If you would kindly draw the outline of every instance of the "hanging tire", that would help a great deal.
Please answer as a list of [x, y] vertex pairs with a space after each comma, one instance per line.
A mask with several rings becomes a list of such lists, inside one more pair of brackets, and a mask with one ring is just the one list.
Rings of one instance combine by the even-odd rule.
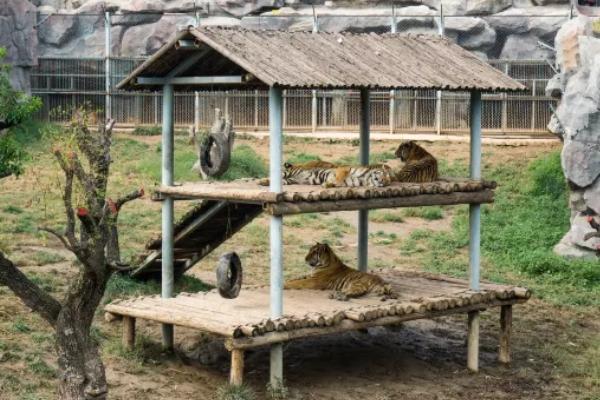
[[241, 261], [236, 252], [229, 252], [220, 257], [216, 270], [217, 282], [217, 287], [220, 295], [225, 298], [232, 299], [238, 297], [242, 284], [242, 279], [243, 275]]
[[228, 169], [230, 162], [230, 146], [228, 141], [221, 135], [209, 134], [202, 142], [200, 146], [200, 168], [206, 176], [215, 177], [219, 177]]

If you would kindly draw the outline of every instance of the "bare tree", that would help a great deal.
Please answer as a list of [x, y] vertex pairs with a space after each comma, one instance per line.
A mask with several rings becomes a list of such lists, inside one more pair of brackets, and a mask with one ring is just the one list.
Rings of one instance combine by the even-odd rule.
[[73, 147], [68, 150], [55, 146], [53, 153], [65, 177], [63, 200], [66, 216], [66, 227], [63, 233], [51, 228], [41, 228], [57, 237], [77, 257], [79, 269], [63, 300], [59, 301], [36, 285], [0, 252], [0, 283], [8, 286], [24, 303], [48, 322], [55, 330], [59, 372], [59, 395], [61, 399], [105, 399], [108, 392], [104, 366], [101, 360], [97, 343], [90, 336], [90, 330], [95, 312], [101, 301], [109, 278], [115, 271], [125, 268], [120, 262], [117, 225], [117, 220], [121, 206], [144, 195], [143, 189], [137, 190], [114, 201], [107, 197], [107, 186], [111, 161], [110, 152], [113, 121], [96, 131], [88, 129], [86, 112], [77, 112], [70, 125]]

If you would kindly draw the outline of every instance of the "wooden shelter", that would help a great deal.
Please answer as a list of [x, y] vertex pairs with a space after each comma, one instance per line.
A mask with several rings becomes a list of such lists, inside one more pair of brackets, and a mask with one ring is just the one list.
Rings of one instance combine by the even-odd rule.
[[[283, 377], [283, 342], [303, 337], [371, 326], [393, 324], [409, 319], [434, 317], [448, 313], [468, 312], [468, 368], [478, 370], [479, 311], [492, 306], [502, 306], [501, 361], [507, 361], [512, 304], [526, 300], [530, 293], [526, 289], [489, 285], [480, 286], [479, 272], [480, 242], [480, 204], [492, 201], [495, 184], [481, 180], [481, 92], [520, 91], [523, 86], [445, 38], [424, 35], [319, 33], [266, 31], [251, 31], [228, 28], [190, 28], [180, 33], [120, 83], [117, 88], [129, 90], [163, 89], [162, 183], [157, 195], [164, 204], [161, 249], [152, 256], [161, 262], [162, 294], [160, 299], [148, 297], [115, 303], [105, 307], [108, 312], [124, 316], [125, 340], [132, 344], [135, 317], [163, 322], [163, 345], [173, 346], [173, 325], [189, 326], [225, 336], [232, 351], [232, 383], [240, 383], [244, 348], [267, 344], [271, 346], [271, 384], [281, 384]], [[341, 89], [358, 89], [361, 97], [360, 140], [360, 162], [365, 166], [369, 161], [369, 90], [426, 89], [470, 92], [471, 159], [469, 179], [447, 179], [428, 184], [397, 184], [382, 188], [341, 188], [323, 189], [312, 186], [282, 186], [282, 92], [284, 88]], [[324, 292], [283, 293], [282, 218], [288, 214], [348, 210], [358, 210], [358, 268], [367, 269], [368, 209], [442, 204], [470, 204], [469, 282], [423, 276], [385, 274], [404, 294], [401, 299], [385, 304], [367, 297], [342, 304], [327, 299]], [[268, 189], [252, 181], [225, 183], [199, 182], [173, 186], [173, 94], [175, 90], [200, 90], [205, 89], [269, 88], [270, 164], [270, 185]], [[183, 240], [180, 232], [195, 232], [195, 236], [186, 238], [189, 247], [202, 242], [202, 224], [218, 214], [218, 204], [249, 204], [248, 208], [232, 208], [233, 212], [258, 214], [261, 209], [270, 214], [270, 289], [244, 289], [238, 300], [223, 300], [215, 293], [173, 296], [175, 240]], [[218, 202], [190, 220], [193, 229], [180, 225], [174, 233], [173, 201], [178, 199], [201, 199]], [[310, 311], [298, 296], [312, 299]]]

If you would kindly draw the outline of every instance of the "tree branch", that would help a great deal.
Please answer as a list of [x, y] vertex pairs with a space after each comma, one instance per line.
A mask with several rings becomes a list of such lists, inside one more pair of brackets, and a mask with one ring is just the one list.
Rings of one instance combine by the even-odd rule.
[[65, 248], [73, 252], [73, 248], [70, 245], [66, 238], [55, 230], [47, 227], [38, 227], [38, 230], [43, 231], [44, 231], [53, 235], [61, 241]]
[[136, 199], [140, 198], [144, 196], [145, 192], [143, 188], [140, 188], [140, 189], [133, 191], [130, 193], [121, 197], [115, 202], [116, 210], [117, 212], [120, 211], [121, 207], [127, 203]]
[[32, 310], [38, 314], [54, 327], [57, 319], [62, 307], [60, 303], [55, 299], [36, 285], [9, 260], [0, 251], [0, 283], [6, 285], [13, 292]]

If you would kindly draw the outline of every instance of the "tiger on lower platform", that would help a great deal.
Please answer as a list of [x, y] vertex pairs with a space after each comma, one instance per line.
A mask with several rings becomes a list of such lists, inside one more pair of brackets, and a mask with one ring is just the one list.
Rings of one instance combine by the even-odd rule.
[[382, 295], [384, 299], [397, 297], [390, 286], [380, 277], [376, 275], [359, 271], [349, 267], [342, 262], [327, 244], [317, 243], [311, 247], [305, 259], [308, 264], [314, 269], [312, 276], [294, 280], [287, 281], [284, 285], [284, 289], [298, 289], [331, 290], [336, 291], [332, 297], [341, 300], [345, 300], [362, 296], [369, 293], [374, 293], [378, 295]]

